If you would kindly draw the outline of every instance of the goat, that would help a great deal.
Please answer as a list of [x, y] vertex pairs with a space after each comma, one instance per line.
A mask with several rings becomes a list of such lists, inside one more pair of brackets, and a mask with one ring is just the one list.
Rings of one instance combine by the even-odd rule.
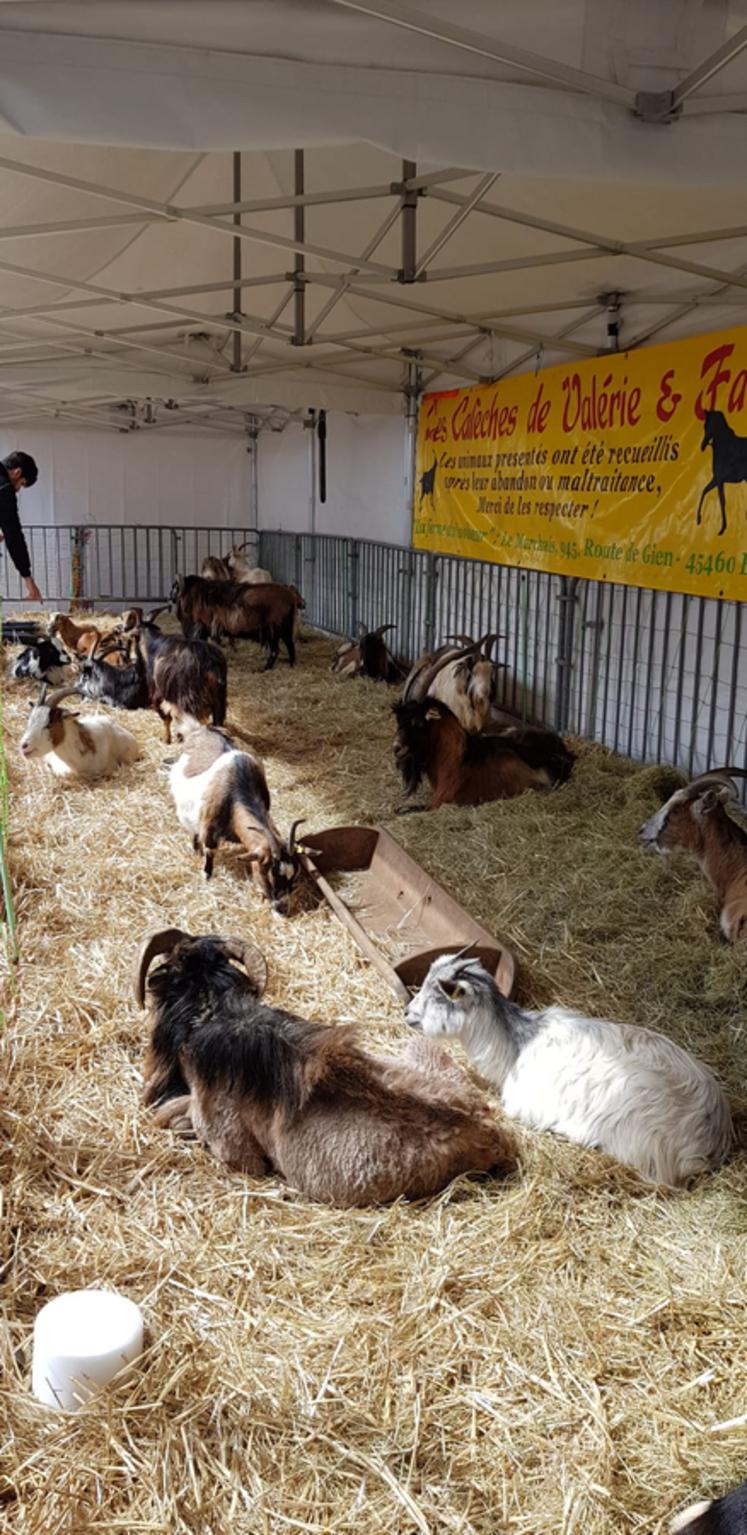
[[747, 1479], [735, 1489], [717, 1500], [699, 1502], [676, 1516], [670, 1524], [670, 1535], [715, 1535], [747, 1535]]
[[243, 552], [247, 546], [247, 541], [239, 545], [233, 545], [231, 550], [225, 562], [228, 572], [228, 578], [243, 584], [262, 584], [273, 583], [273, 578], [270, 572], [259, 567], [252, 567]]
[[244, 849], [261, 890], [275, 910], [286, 916], [299, 867], [295, 851], [295, 833], [299, 822], [294, 822], [287, 844], [282, 839], [270, 815], [270, 797], [262, 762], [251, 754], [237, 749], [223, 730], [190, 725], [180, 731], [183, 741], [183, 753], [170, 770], [169, 781], [180, 824], [192, 836], [194, 849], [204, 855], [204, 873], [208, 879], [212, 875], [215, 851], [221, 842], [237, 843]]
[[229, 581], [233, 579], [231, 567], [225, 559], [215, 556], [208, 556], [203, 561], [200, 573], [204, 579], [213, 580]]
[[57, 776], [92, 779], [110, 775], [121, 765], [134, 762], [140, 756], [140, 749], [134, 737], [120, 726], [102, 715], [78, 716], [61, 709], [60, 704], [63, 699], [79, 690], [75, 687], [65, 687], [50, 694], [44, 684], [34, 707], [19, 746], [25, 759], [44, 758]]
[[57, 641], [43, 637], [25, 647], [9, 666], [9, 677], [14, 680], [27, 680], [44, 681], [58, 687], [65, 682], [65, 670], [71, 663], [71, 658]]
[[264, 669], [271, 669], [277, 660], [280, 640], [285, 644], [290, 666], [295, 664], [294, 623], [298, 599], [287, 587], [272, 584], [254, 587], [235, 582], [208, 582], [197, 576], [176, 577], [170, 596], [184, 635], [190, 637], [203, 624], [214, 641], [226, 636], [253, 639], [267, 646], [270, 653]]
[[487, 634], [477, 641], [459, 635], [453, 645], [444, 645], [434, 653], [424, 652], [408, 674], [403, 691], [402, 703], [419, 702], [427, 697], [440, 700], [454, 715], [467, 733], [477, 734], [484, 730], [490, 721], [496, 695], [498, 663], [491, 662], [490, 653], [497, 634]]
[[733, 777], [747, 777], [747, 770], [731, 766], [712, 770], [695, 778], [687, 786], [675, 791], [661, 808], [640, 828], [639, 837], [646, 849], [664, 854], [681, 848], [694, 854], [703, 873], [716, 891], [720, 908], [720, 931], [724, 942], [747, 942], [747, 834], [727, 813], [725, 806], [738, 798]]
[[445, 804], [476, 805], [497, 799], [512, 798], [528, 789], [547, 790], [567, 781], [575, 759], [560, 737], [551, 731], [532, 727], [519, 728], [496, 735], [469, 736], [449, 709], [438, 700], [428, 699], [421, 702], [401, 702], [393, 707], [398, 726], [394, 754], [408, 796], [415, 792], [425, 774], [431, 785], [430, 810]]
[[700, 526], [703, 501], [706, 495], [714, 489], [718, 492], [721, 514], [721, 525], [719, 529], [719, 537], [726, 531], [726, 508], [724, 487], [726, 483], [737, 484], [747, 480], [747, 438], [738, 436], [731, 427], [721, 411], [707, 411], [704, 417], [704, 433], [700, 449], [704, 452], [709, 445], [712, 449], [712, 477], [701, 493], [697, 510], [696, 523]]
[[62, 613], [54, 612], [49, 615], [48, 628], [48, 636], [51, 640], [57, 636], [72, 654], [81, 656], [90, 654], [102, 636], [102, 631], [95, 625], [87, 623], [77, 624]]
[[727, 1157], [733, 1136], [729, 1103], [711, 1071], [668, 1038], [649, 1029], [589, 1018], [553, 1004], [540, 1012], [526, 1012], [504, 997], [478, 959], [444, 954], [432, 963], [424, 984], [405, 1010], [406, 1022], [430, 1035], [458, 1035], [479, 1074], [498, 1087], [506, 1113], [535, 1129], [552, 1130], [577, 1143], [599, 1149], [637, 1170], [647, 1180], [676, 1188], [704, 1171], [718, 1167]]
[[[143, 664], [139, 655], [128, 665], [112, 665], [105, 657], [111, 651], [106, 647], [99, 656], [94, 648], [93, 654], [80, 662], [79, 669], [78, 691], [85, 698], [106, 703], [112, 707], [127, 710], [146, 709], [150, 707], [150, 692]], [[112, 653], [116, 642], [112, 641]]]
[[[254, 1176], [276, 1173], [310, 1199], [344, 1207], [385, 1203], [401, 1197], [422, 1198], [438, 1192], [457, 1176], [474, 1171], [505, 1175], [515, 1164], [513, 1140], [495, 1121], [485, 1099], [454, 1061], [424, 1039], [399, 1058], [375, 1057], [361, 1050], [353, 1028], [311, 1022], [261, 1002], [267, 969], [261, 951], [237, 938], [192, 937], [176, 928], [147, 938], [139, 955], [135, 989], [139, 1005], [144, 1006], [146, 978], [152, 961], [162, 953], [167, 959], [147, 980], [151, 1034], [145, 1066], [144, 1103], [155, 1107], [158, 1124], [196, 1135], [224, 1164]], [[243, 976], [231, 961], [244, 965]]]
[[171, 741], [171, 715], [184, 716], [198, 722], [210, 721], [213, 725], [222, 726], [225, 720], [227, 703], [227, 667], [225, 658], [217, 645], [202, 640], [164, 634], [152, 620], [141, 620], [137, 626], [129, 631], [145, 672], [150, 704], [164, 722], [167, 742]]
[[391, 655], [383, 639], [383, 634], [392, 629], [396, 628], [396, 624], [383, 624], [374, 630], [368, 632], [361, 623], [358, 639], [346, 641], [339, 646], [329, 670], [345, 677], [368, 677], [378, 681], [396, 682], [404, 670]]

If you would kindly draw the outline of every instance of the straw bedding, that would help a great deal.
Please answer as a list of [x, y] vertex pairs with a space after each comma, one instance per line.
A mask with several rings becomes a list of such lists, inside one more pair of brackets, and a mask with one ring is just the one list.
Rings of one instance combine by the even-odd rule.
[[[312, 1206], [277, 1181], [245, 1179], [154, 1127], [138, 1103], [145, 1026], [131, 995], [131, 964], [143, 931], [157, 923], [251, 935], [268, 954], [270, 999], [329, 1021], [358, 1020], [367, 1043], [395, 1050], [403, 1037], [400, 1010], [329, 912], [310, 904], [286, 922], [261, 901], [236, 854], [220, 854], [208, 885], [169, 801], [160, 721], [144, 713], [127, 717], [143, 748], [142, 760], [99, 786], [63, 785], [17, 753], [30, 692], [16, 684], [4, 701], [12, 794], [11, 857], [23, 958], [19, 996], [5, 1040], [2, 1116], [3, 1216], [0, 1237], [0, 1528], [29, 1535], [102, 1531], [251, 1535], [352, 1532], [368, 1535], [612, 1535], [661, 1530], [682, 1500], [720, 1490], [743, 1477], [747, 1431], [747, 1266], [745, 1153], [685, 1195], [661, 1195], [606, 1159], [545, 1136], [520, 1133], [522, 1172], [506, 1186], [460, 1181], [430, 1203], [348, 1212]], [[461, 902], [516, 951], [520, 1000], [566, 1004], [664, 1029], [712, 1063], [744, 1108], [744, 956], [717, 943], [714, 897], [690, 863], [647, 858], [636, 847], [635, 829], [672, 784], [668, 769], [638, 769], [596, 747], [582, 747], [573, 780], [557, 794], [393, 820], [401, 796], [391, 761], [391, 689], [329, 676], [330, 642], [314, 637], [301, 647], [299, 667], [261, 675], [258, 651], [243, 646], [230, 668], [229, 711], [264, 755], [280, 828], [305, 813], [309, 827], [380, 819]], [[114, 1286], [143, 1306], [149, 1351], [135, 1375], [77, 1416], [61, 1417], [35, 1404], [28, 1390], [31, 1324], [42, 1303], [65, 1288]]]

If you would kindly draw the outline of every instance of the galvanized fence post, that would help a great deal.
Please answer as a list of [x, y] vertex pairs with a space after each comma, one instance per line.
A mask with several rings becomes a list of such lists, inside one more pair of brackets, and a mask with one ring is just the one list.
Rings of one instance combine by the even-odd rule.
[[579, 577], [560, 577], [561, 589], [558, 598], [560, 606], [558, 649], [556, 664], [557, 682], [556, 686], [555, 717], [556, 729], [561, 732], [568, 729], [570, 717], [570, 704], [576, 597]]
[[436, 589], [440, 566], [440, 558], [432, 552], [428, 552], [426, 557], [423, 632], [424, 630], [424, 649], [433, 649], [435, 635]]
[[353, 638], [357, 631], [359, 595], [359, 548], [357, 540], [350, 538], [347, 542], [349, 622], [349, 633]]

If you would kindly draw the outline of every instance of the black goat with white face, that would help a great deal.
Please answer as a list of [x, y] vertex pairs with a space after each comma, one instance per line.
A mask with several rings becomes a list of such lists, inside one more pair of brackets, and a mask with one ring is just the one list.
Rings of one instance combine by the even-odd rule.
[[50, 683], [54, 686], [60, 686], [66, 681], [65, 668], [70, 666], [72, 660], [60, 643], [53, 639], [41, 638], [24, 648], [10, 665], [8, 676], [14, 680], [30, 680]]

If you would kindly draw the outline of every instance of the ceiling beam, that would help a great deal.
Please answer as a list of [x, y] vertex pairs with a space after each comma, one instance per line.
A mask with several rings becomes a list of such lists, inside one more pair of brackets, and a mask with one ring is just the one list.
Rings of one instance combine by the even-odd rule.
[[591, 95], [632, 109], [635, 102], [634, 92], [611, 81], [466, 29], [458, 27], [402, 4], [397, 0], [340, 0], [331, 0], [334, 4], [442, 43], [449, 47], [481, 57], [566, 89]]
[[498, 173], [488, 173], [480, 179], [478, 185], [461, 209], [457, 210], [441, 232], [423, 254], [417, 264], [414, 275], [416, 280], [424, 275], [432, 262], [470, 214], [477, 209], [481, 201], [498, 178]]
[[735, 33], [685, 77], [672, 91], [672, 105], [675, 110], [685, 101], [722, 70], [747, 47], [747, 25]]

